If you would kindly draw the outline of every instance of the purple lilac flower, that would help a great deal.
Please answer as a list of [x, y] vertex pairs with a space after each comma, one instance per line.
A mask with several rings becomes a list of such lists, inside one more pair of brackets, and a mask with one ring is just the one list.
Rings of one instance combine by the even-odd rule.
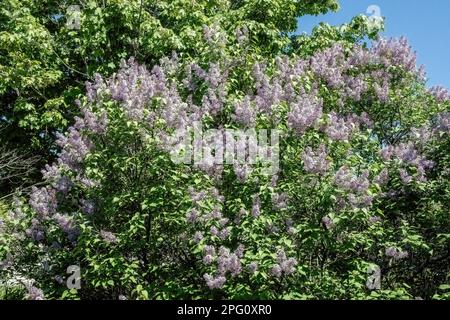
[[74, 241], [78, 235], [79, 234], [79, 230], [77, 226], [76, 227], [75, 222], [72, 216], [64, 215], [57, 213], [52, 217], [59, 226], [67, 235], [69, 239], [69, 240]]
[[379, 185], [381, 186], [386, 185], [386, 184], [389, 180], [389, 170], [386, 168], [385, 168], [374, 178], [374, 182]]
[[32, 285], [26, 287], [28, 292], [27, 295], [27, 299], [30, 300], [45, 300], [44, 294], [42, 290]]
[[55, 186], [55, 189], [60, 192], [64, 194], [66, 194], [70, 191], [73, 186], [73, 182], [66, 176], [62, 176], [57, 182]]
[[221, 240], [223, 240], [227, 239], [230, 235], [231, 227], [227, 227], [227, 228], [222, 229], [219, 233], [218, 235]]
[[100, 233], [100, 235], [103, 239], [105, 241], [108, 243], [115, 243], [117, 242], [117, 238], [115, 234], [109, 231], [103, 230], [101, 230]]
[[272, 268], [271, 272], [274, 276], [279, 277], [280, 277], [283, 272], [285, 275], [289, 275], [295, 272], [295, 267], [297, 264], [297, 260], [293, 258], [287, 258], [285, 251], [283, 249], [279, 249], [277, 252], [277, 264], [275, 264]]
[[214, 257], [211, 255], [207, 255], [203, 257], [203, 262], [205, 265], [209, 265], [214, 261]]
[[282, 273], [282, 271], [281, 267], [277, 264], [276, 264], [272, 267], [271, 272], [271, 274], [274, 276], [278, 278], [281, 277]]
[[256, 113], [254, 109], [251, 105], [251, 102], [249, 96], [246, 96], [243, 101], [239, 102], [235, 104], [235, 112], [233, 117], [235, 121], [244, 125], [247, 127], [250, 127], [254, 125], [256, 118]]
[[329, 216], [326, 216], [322, 218], [321, 222], [324, 227], [328, 230], [330, 230], [334, 228], [335, 227], [335, 223], [334, 222]]
[[413, 178], [408, 173], [405, 169], [401, 169], [399, 170], [400, 178], [404, 184], [408, 184], [412, 182]]
[[383, 65], [387, 68], [391, 66], [396, 66], [403, 67], [407, 71], [412, 72], [416, 72], [416, 54], [412, 50], [406, 39], [403, 37], [399, 39], [381, 39], [375, 42], [372, 47], [370, 51], [377, 58], [377, 62]]
[[333, 112], [328, 115], [329, 119], [328, 124], [325, 129], [325, 133], [327, 134], [330, 139], [337, 141], [342, 141], [349, 140], [351, 134], [357, 127], [356, 123], [355, 123], [350, 120], [345, 119], [344, 117], [340, 116]]
[[450, 95], [449, 91], [445, 88], [441, 86], [434, 86], [429, 89], [429, 92], [435, 97], [438, 102], [441, 102], [450, 101]]
[[376, 224], [377, 223], [382, 221], [383, 220], [379, 217], [375, 216], [371, 216], [369, 219], [369, 224], [372, 225]]
[[322, 107], [323, 101], [311, 95], [305, 95], [300, 98], [298, 102], [293, 105], [290, 112], [288, 114], [288, 119], [287, 119], [289, 128], [295, 131], [299, 134], [303, 134], [307, 129], [312, 127], [316, 125], [317, 121], [322, 117]]
[[33, 187], [31, 193], [29, 203], [32, 208], [36, 211], [41, 219], [42, 219], [56, 212], [57, 204], [56, 195], [55, 190], [49, 187], [45, 187], [39, 188]]
[[193, 238], [193, 241], [198, 244], [204, 237], [203, 233], [199, 231], [196, 231]]
[[325, 80], [329, 87], [335, 89], [344, 86], [344, 80], [342, 74], [346, 67], [344, 62], [345, 60], [343, 47], [339, 44], [332, 45], [332, 47], [321, 52], [316, 53], [311, 59], [311, 63], [310, 66], [312, 71], [319, 77]]
[[439, 132], [441, 132], [450, 133], [450, 112], [446, 112], [438, 115], [436, 120], [435, 129], [436, 130]]
[[258, 195], [254, 195], [256, 196], [253, 196], [252, 215], [254, 217], [258, 217], [260, 214], [260, 205], [261, 207], [260, 199]]
[[44, 230], [42, 226], [37, 219], [32, 219], [30, 228], [26, 229], [25, 234], [29, 237], [34, 241], [39, 242], [43, 241], [45, 239], [45, 235]]
[[379, 100], [384, 103], [388, 102], [389, 98], [389, 83], [386, 81], [384, 81], [382, 85], [380, 85], [377, 83], [374, 84], [374, 87], [375, 93]]
[[220, 235], [219, 234], [219, 231], [216, 226], [211, 226], [210, 231], [211, 235], [216, 236]]
[[279, 210], [283, 209], [287, 207], [288, 197], [289, 196], [285, 193], [273, 193], [272, 195], [272, 199], [273, 209], [275, 210]]
[[216, 254], [215, 247], [211, 245], [207, 245], [205, 246], [203, 251], [204, 255], [208, 255], [215, 256]]
[[186, 221], [191, 224], [193, 224], [197, 222], [198, 220], [198, 215], [199, 217], [197, 210], [193, 209], [194, 210], [190, 210], [186, 215]]
[[88, 215], [92, 215], [95, 211], [95, 205], [93, 201], [91, 200], [81, 199], [80, 201], [81, 207], [81, 211], [86, 214]]
[[356, 192], [360, 194], [366, 193], [370, 185], [368, 178], [370, 173], [366, 170], [363, 171], [360, 176], [354, 176], [353, 174], [347, 166], [342, 166], [336, 173], [334, 179], [334, 183], [339, 187], [345, 190], [350, 191]]
[[248, 265], [248, 269], [251, 274], [254, 274], [258, 269], [258, 264], [256, 262], [252, 262]]
[[216, 277], [214, 277], [209, 274], [204, 274], [204, 280], [205, 280], [207, 285], [211, 290], [216, 289], [221, 289], [225, 283], [226, 282], [226, 278], [225, 277], [220, 275]]
[[386, 256], [394, 259], [395, 260], [401, 260], [405, 258], [409, 255], [407, 251], [403, 251], [398, 249], [394, 247], [388, 247], [387, 249], [386, 247], [385, 254]]
[[325, 145], [321, 144], [318, 149], [314, 151], [309, 147], [306, 148], [302, 155], [302, 158], [304, 165], [305, 170], [310, 173], [318, 174], [322, 174], [327, 172], [330, 166], [330, 163], [328, 159], [328, 153]]

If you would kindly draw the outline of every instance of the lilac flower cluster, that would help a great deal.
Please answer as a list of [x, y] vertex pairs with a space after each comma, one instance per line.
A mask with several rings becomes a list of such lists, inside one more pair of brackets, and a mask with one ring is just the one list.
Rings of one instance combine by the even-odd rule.
[[326, 230], [331, 230], [335, 227], [335, 223], [332, 218], [328, 217], [330, 216], [326, 216], [322, 218], [321, 222], [323, 226]]
[[356, 116], [350, 117], [346, 117], [340, 116], [334, 112], [328, 114], [329, 121], [327, 125], [324, 130], [327, 135], [331, 139], [335, 141], [345, 141], [349, 140], [352, 133], [358, 128], [359, 124], [358, 120], [360, 119]]
[[37, 219], [32, 219], [31, 224], [31, 226], [27, 229], [25, 230], [25, 234], [34, 241], [39, 242], [43, 241], [45, 238], [45, 234], [43, 226], [40, 223]]
[[39, 216], [40, 219], [43, 219], [55, 213], [57, 208], [57, 204], [56, 193], [54, 189], [49, 187], [43, 187], [41, 188], [33, 187], [31, 193], [29, 202], [30, 206], [34, 209]]
[[382, 64], [385, 68], [389, 68], [391, 66], [398, 66], [402, 67], [407, 71], [411, 72], [415, 72], [417, 67], [416, 59], [417, 61], [416, 53], [412, 51], [412, 49], [408, 42], [406, 38], [403, 37], [399, 39], [379, 39], [377, 42], [376, 41], [371, 49], [372, 56], [376, 58], [378, 63]]
[[387, 249], [386, 247], [385, 254], [386, 256], [394, 259], [395, 260], [401, 260], [407, 258], [409, 254], [408, 253], [407, 251], [403, 251], [398, 249], [399, 248], [392, 247], [388, 247]]
[[45, 300], [44, 294], [42, 290], [32, 285], [28, 285], [27, 288], [27, 299], [30, 300]]
[[241, 123], [247, 127], [250, 127], [254, 125], [256, 120], [256, 114], [255, 110], [251, 105], [250, 97], [246, 96], [243, 101], [236, 103], [235, 108], [235, 113], [233, 117], [237, 122]]
[[450, 112], [445, 112], [438, 115], [436, 121], [435, 130], [439, 132], [442, 132], [450, 134]]
[[276, 210], [286, 209], [288, 202], [288, 195], [285, 193], [273, 193], [272, 195], [272, 199], [273, 209]]
[[82, 212], [88, 215], [92, 215], [95, 211], [95, 205], [93, 201], [91, 200], [81, 199], [80, 202], [81, 207], [80, 207]]
[[379, 185], [382, 186], [386, 184], [389, 180], [389, 170], [386, 168], [385, 168], [374, 178], [374, 182]]
[[406, 166], [411, 166], [415, 167], [418, 173], [416, 177], [417, 181], [421, 181], [422, 182], [426, 181], [426, 171], [434, 166], [434, 164], [432, 161], [428, 160], [420, 154], [413, 142], [407, 142], [405, 143], [400, 143], [395, 146], [388, 146], [384, 148], [380, 151], [380, 155], [383, 160], [388, 161], [395, 161], [401, 166], [399, 170], [400, 178], [404, 184], [408, 184], [413, 181], [413, 177], [409, 175], [405, 167]]
[[109, 231], [103, 230], [100, 231], [100, 236], [102, 237], [105, 242], [110, 243], [115, 243], [117, 242], [117, 238], [115, 234]]
[[362, 95], [368, 90], [368, 86], [366, 82], [366, 80], [363, 75], [359, 75], [355, 77], [351, 76], [345, 76], [344, 79], [345, 83], [344, 90], [344, 97], [351, 99], [355, 101], [359, 101], [362, 99]]
[[232, 253], [229, 249], [223, 246], [220, 247], [217, 254], [215, 247], [211, 245], [204, 246], [203, 255], [203, 263], [206, 265], [210, 265], [214, 262], [216, 262], [217, 272], [216, 276], [212, 276], [209, 274], [204, 274], [204, 278], [208, 287], [211, 289], [216, 289], [220, 288], [224, 285], [226, 281], [226, 277], [228, 272], [233, 278], [242, 272], [242, 268], [241, 259], [243, 256], [245, 248], [241, 245]]
[[382, 219], [380, 217], [376, 216], [371, 216], [369, 219], [369, 224], [372, 225], [376, 224], [382, 221]]
[[326, 146], [322, 143], [315, 152], [309, 147], [306, 148], [302, 155], [302, 158], [305, 170], [310, 173], [319, 174], [323, 174], [327, 172], [330, 166], [330, 162], [328, 159], [328, 152]]
[[296, 259], [294, 258], [287, 258], [285, 251], [281, 249], [280, 248], [277, 252], [277, 264], [273, 265], [271, 270], [271, 274], [276, 277], [278, 278], [282, 276], [284, 273], [284, 275], [288, 275], [293, 274], [298, 263]]
[[261, 207], [261, 203], [260, 199], [258, 195], [254, 195], [253, 198], [252, 210], [251, 212], [253, 217], [257, 218], [260, 214]]
[[[73, 188], [76, 182], [88, 187], [94, 186], [95, 182], [87, 178], [81, 170], [81, 165], [93, 145], [88, 135], [93, 133], [98, 135], [105, 134], [108, 121], [105, 111], [98, 117], [90, 110], [90, 106], [84, 106], [83, 113], [83, 118], [77, 117], [74, 125], [68, 131], [68, 135], [57, 134], [58, 138], [56, 142], [62, 149], [56, 162], [51, 165], [47, 165], [42, 172], [44, 177], [49, 183], [48, 187], [39, 188], [33, 188], [30, 197], [29, 204], [38, 215], [39, 220], [51, 218], [59, 225], [68, 236], [70, 241], [74, 241], [78, 234], [78, 230], [75, 226], [75, 222], [68, 216], [56, 213], [58, 203], [56, 193], [67, 194]], [[95, 99], [100, 98], [99, 91], [104, 88], [102, 77], [96, 76], [95, 84], [88, 85], [88, 97], [90, 102], [95, 102]], [[42, 237], [35, 232], [36, 227], [32, 227], [29, 232], [31, 237], [38, 238]], [[73, 180], [62, 172], [71, 170], [77, 175]]]
[[322, 107], [323, 101], [319, 99], [313, 95], [303, 95], [298, 102], [293, 104], [289, 113], [287, 121], [289, 128], [301, 135], [308, 129], [316, 125], [318, 121], [322, 116]]
[[450, 95], [449, 91], [445, 88], [441, 86], [434, 86], [429, 89], [429, 92], [435, 97], [438, 102], [443, 102], [450, 101]]
[[344, 86], [344, 79], [343, 74], [346, 68], [345, 59], [344, 48], [339, 44], [335, 44], [330, 48], [316, 54], [311, 58], [310, 68], [315, 74], [317, 76], [325, 80], [331, 89], [336, 89]]
[[91, 141], [78, 130], [74, 127], [71, 127], [67, 136], [57, 133], [58, 138], [56, 142], [58, 146], [62, 148], [61, 152], [59, 156], [59, 160], [66, 165], [71, 169], [77, 171], [79, 170], [79, 164], [83, 161], [85, 157], [89, 152], [92, 146]]
[[53, 217], [53, 218], [58, 225], [62, 230], [62, 231], [66, 233], [69, 240], [72, 241], [76, 240], [77, 237], [79, 233], [79, 230], [75, 223], [73, 216], [58, 214], [60, 213], [56, 213]]
[[355, 176], [352, 172], [347, 166], [342, 166], [336, 173], [334, 177], [334, 183], [339, 187], [344, 190], [359, 193], [357, 194], [362, 194], [366, 193], [370, 185], [369, 176], [369, 170], [364, 170], [359, 176]]
[[209, 274], [204, 274], [204, 276], [203, 277], [206, 282], [206, 283], [210, 290], [217, 289], [221, 289], [225, 283], [226, 282], [226, 278], [223, 276], [219, 275], [214, 277]]

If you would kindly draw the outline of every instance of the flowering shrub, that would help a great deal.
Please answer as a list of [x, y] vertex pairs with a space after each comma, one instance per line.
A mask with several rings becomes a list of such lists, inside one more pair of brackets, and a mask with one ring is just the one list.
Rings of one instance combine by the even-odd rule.
[[[193, 298], [343, 299], [432, 297], [447, 280], [449, 232], [448, 211], [449, 98], [444, 89], [426, 89], [423, 69], [417, 67], [414, 54], [405, 39], [379, 39], [370, 46], [340, 42], [313, 52], [310, 57], [280, 56], [270, 60], [240, 59], [226, 53], [213, 55], [206, 61], [182, 60], [175, 54], [149, 69], [131, 59], [122, 62], [120, 70], [108, 79], [100, 76], [86, 86], [86, 98], [78, 102], [82, 116], [57, 140], [60, 150], [57, 160], [43, 171], [45, 184], [32, 190], [29, 197], [19, 197], [5, 224], [12, 249], [5, 250], [4, 259], [11, 262], [1, 271], [11, 277], [19, 273], [33, 281], [27, 288], [27, 298], [148, 299]], [[194, 127], [199, 123], [205, 128], [225, 132], [222, 137], [228, 142], [227, 129], [276, 130], [281, 133], [278, 145], [267, 153], [279, 155], [279, 170], [267, 170], [265, 161], [248, 164], [250, 143], [236, 146], [243, 159], [225, 163], [202, 161], [188, 164], [173, 162], [174, 136], [177, 130]], [[63, 280], [70, 265], [80, 266], [82, 288], [69, 290]], [[380, 289], [366, 287], [370, 268], [375, 265], [381, 269]], [[205, 42], [216, 38], [213, 28], [205, 28]], [[246, 36], [243, 30], [237, 39], [245, 51]], [[202, 154], [207, 161], [214, 155]]]

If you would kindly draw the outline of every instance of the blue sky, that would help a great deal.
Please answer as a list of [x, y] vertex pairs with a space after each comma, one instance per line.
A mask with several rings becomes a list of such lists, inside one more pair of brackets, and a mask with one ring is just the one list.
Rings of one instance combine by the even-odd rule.
[[367, 12], [368, 6], [375, 5], [380, 8], [381, 14], [386, 20], [384, 37], [395, 37], [406, 36], [418, 55], [418, 63], [425, 65], [429, 81], [427, 85], [443, 85], [450, 89], [450, 0], [445, 0], [340, 0], [341, 8], [338, 12], [316, 17], [312, 16], [300, 17], [298, 25], [298, 32], [309, 32], [320, 22], [326, 22], [332, 25], [339, 25], [348, 22], [353, 17], [359, 14], [371, 15]]

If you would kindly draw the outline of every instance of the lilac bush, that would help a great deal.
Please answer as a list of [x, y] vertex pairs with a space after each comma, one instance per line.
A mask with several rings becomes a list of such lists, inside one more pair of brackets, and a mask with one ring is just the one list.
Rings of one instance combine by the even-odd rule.
[[[117, 73], [106, 79], [97, 74], [95, 81], [86, 85], [86, 98], [80, 101], [80, 116], [65, 134], [58, 134], [60, 152], [56, 161], [44, 170], [45, 187], [33, 189], [24, 210], [25, 238], [18, 235], [16, 241], [30, 244], [32, 263], [17, 251], [15, 259], [26, 265], [44, 291], [33, 289], [28, 297], [69, 297], [94, 298], [99, 289], [106, 298], [164, 299], [169, 298], [345, 298], [384, 297], [399, 291], [406, 297], [422, 294], [420, 286], [390, 266], [403, 270], [417, 266], [437, 252], [443, 253], [446, 243], [431, 248], [429, 234], [422, 232], [422, 213], [429, 204], [422, 192], [428, 187], [438, 188], [447, 178], [435, 169], [444, 165], [443, 151], [435, 148], [448, 141], [448, 96], [439, 89], [425, 90], [423, 70], [416, 66], [416, 56], [405, 39], [378, 39], [368, 50], [365, 46], [340, 43], [314, 53], [308, 59], [283, 55], [271, 61], [233, 60], [224, 53], [209, 61], [181, 61], [175, 53], [149, 69], [132, 59], [123, 61]], [[171, 158], [173, 134], [178, 130], [195, 126], [200, 122], [205, 129], [258, 129], [281, 130], [280, 169], [277, 174], [264, 169], [264, 162], [249, 163], [174, 163]], [[67, 266], [80, 263], [84, 288], [69, 294], [62, 285], [49, 279], [62, 274]], [[371, 264], [379, 264], [387, 282], [378, 293], [365, 288], [367, 269]], [[416, 100], [432, 101], [432, 108], [418, 103], [413, 115], [403, 114], [410, 104], [397, 98], [419, 86]], [[412, 194], [425, 200], [415, 206], [417, 219], [400, 206]], [[205, 42], [219, 41], [213, 28], [204, 27]], [[45, 276], [41, 276], [35, 266], [45, 260], [52, 265]], [[440, 221], [430, 233], [448, 232], [448, 222]], [[245, 153], [249, 145], [235, 146]], [[444, 205], [446, 199], [441, 199], [435, 208]], [[401, 104], [393, 110], [391, 100]], [[432, 281], [446, 281], [439, 276]]]

